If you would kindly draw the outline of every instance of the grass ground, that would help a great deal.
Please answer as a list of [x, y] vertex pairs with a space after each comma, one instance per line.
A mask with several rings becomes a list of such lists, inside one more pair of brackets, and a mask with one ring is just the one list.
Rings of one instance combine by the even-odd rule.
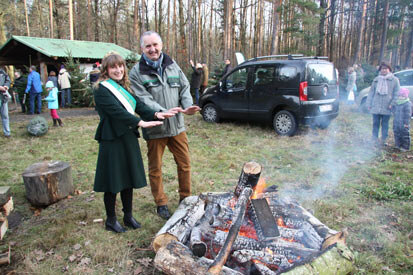
[[[295, 137], [280, 137], [269, 127], [244, 123], [226, 122], [218, 124], [206, 124], [199, 114], [186, 117], [192, 164], [193, 195], [208, 191], [233, 191], [244, 162], [255, 161], [263, 165], [262, 176], [266, 179], [267, 185], [278, 185], [281, 194], [296, 199], [326, 225], [335, 230], [347, 228], [349, 232], [348, 245], [355, 253], [354, 274], [413, 274], [413, 152], [401, 153], [391, 148], [377, 148], [370, 145], [371, 119], [369, 115], [358, 113], [344, 105], [339, 116], [326, 131], [302, 128]], [[134, 216], [143, 224], [142, 229], [120, 234], [114, 234], [104, 230], [102, 223], [93, 223], [94, 219], [105, 218], [102, 194], [92, 192], [98, 145], [93, 139], [98, 120], [97, 116], [65, 118], [65, 128], [50, 127], [48, 134], [39, 138], [28, 136], [25, 122], [12, 123], [13, 139], [0, 138], [1, 153], [0, 158], [0, 186], [10, 186], [15, 204], [15, 213], [22, 217], [22, 222], [16, 227], [9, 230], [0, 244], [0, 252], [6, 251], [11, 244], [12, 256], [12, 265], [0, 267], [0, 274], [56, 274], [60, 273], [77, 274], [81, 273], [100, 274], [161, 274], [152, 267], [154, 254], [151, 250], [151, 240], [164, 223], [155, 213], [155, 206], [148, 186], [134, 191]], [[71, 163], [76, 194], [44, 209], [33, 208], [27, 201], [21, 173], [34, 162], [52, 159]], [[175, 210], [178, 204], [176, 167], [171, 154], [167, 151], [164, 157], [163, 177], [171, 211]], [[140, 139], [142, 153], [146, 168], [146, 143]], [[121, 218], [121, 204], [118, 197], [118, 213]], [[390, 132], [390, 144], [394, 140]]]

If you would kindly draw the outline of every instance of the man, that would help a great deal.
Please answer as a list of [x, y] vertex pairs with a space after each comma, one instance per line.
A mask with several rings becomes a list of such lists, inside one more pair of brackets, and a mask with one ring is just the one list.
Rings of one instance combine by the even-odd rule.
[[[61, 68], [59, 72], [58, 81], [61, 91], [61, 107], [66, 107], [66, 106], [71, 104], [71, 92], [70, 75], [65, 68], [64, 65], [61, 65]], [[67, 96], [67, 102], [66, 99], [65, 99]]]
[[226, 75], [227, 73], [231, 71], [232, 67], [231, 66], [231, 61], [228, 59], [226, 59], [225, 62], [226, 65], [225, 66], [222, 76]]
[[26, 89], [25, 92], [26, 94], [29, 93], [30, 101], [29, 115], [33, 115], [34, 113], [34, 103], [37, 98], [37, 109], [36, 113], [40, 114], [41, 112], [42, 104], [41, 97], [42, 89], [42, 85], [39, 72], [38, 74], [34, 65], [32, 65], [29, 70], [30, 72], [28, 76]]
[[191, 59], [190, 61], [191, 67], [193, 71], [191, 78], [191, 87], [194, 91], [195, 98], [196, 102], [196, 105], [199, 105], [199, 93], [201, 85], [201, 83], [203, 75], [202, 65], [199, 63], [196, 64], [196, 67]]
[[204, 92], [208, 85], [209, 72], [207, 64], [204, 62], [203, 64], [202, 62], [203, 72], [203, 77], [201, 87], [201, 95]]
[[14, 75], [15, 77], [13, 86], [13, 90], [17, 95], [18, 100], [21, 106], [22, 113], [26, 113], [26, 104], [25, 89], [27, 85], [27, 77], [23, 75], [22, 76], [20, 71], [15, 71]]
[[157, 208], [158, 215], [164, 219], [169, 219], [170, 215], [167, 205], [168, 199], [163, 189], [162, 176], [162, 159], [166, 145], [173, 155], [177, 165], [179, 186], [180, 201], [191, 194], [191, 190], [190, 157], [187, 136], [185, 130], [183, 114], [192, 115], [201, 109], [197, 106], [192, 106], [193, 102], [190, 92], [189, 82], [180, 68], [169, 56], [162, 52], [162, 40], [158, 33], [152, 31], [148, 31], [143, 34], [140, 39], [142, 54], [140, 61], [132, 69], [129, 76], [132, 90], [146, 105], [160, 112], [165, 111], [177, 113], [177, 115], [165, 120], [163, 125], [145, 129], [142, 130], [144, 139], [147, 140], [149, 169], [149, 178], [152, 192]]
[[11, 97], [8, 91], [11, 83], [10, 78], [7, 73], [2, 69], [4, 68], [0, 68], [0, 114], [1, 116], [4, 135], [7, 139], [11, 136], [9, 122], [8, 109], [8, 101], [9, 101]]

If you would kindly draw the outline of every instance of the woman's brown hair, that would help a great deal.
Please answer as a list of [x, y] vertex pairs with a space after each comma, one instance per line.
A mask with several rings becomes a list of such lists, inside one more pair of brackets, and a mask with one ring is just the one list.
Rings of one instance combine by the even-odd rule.
[[100, 82], [104, 81], [110, 78], [108, 74], [108, 68], [113, 67], [117, 65], [121, 66], [121, 64], [124, 68], [124, 74], [123, 78], [119, 82], [123, 87], [131, 93], [130, 88], [130, 83], [129, 81], [127, 68], [125, 60], [118, 54], [113, 52], [108, 52], [102, 60], [101, 68], [101, 72], [98, 80], [95, 84], [96, 89], [97, 88]]

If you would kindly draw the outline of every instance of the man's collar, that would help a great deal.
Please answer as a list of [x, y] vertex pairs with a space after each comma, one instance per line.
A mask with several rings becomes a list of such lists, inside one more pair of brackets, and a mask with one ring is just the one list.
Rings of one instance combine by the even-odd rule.
[[[147, 64], [145, 57], [148, 58], [143, 54], [142, 53], [142, 57], [139, 62], [139, 72], [142, 74], [147, 75], [157, 73], [156, 69], [155, 69]], [[163, 53], [162, 52], [163, 58], [161, 65], [163, 71], [167, 66], [173, 64], [173, 61], [167, 54]]]

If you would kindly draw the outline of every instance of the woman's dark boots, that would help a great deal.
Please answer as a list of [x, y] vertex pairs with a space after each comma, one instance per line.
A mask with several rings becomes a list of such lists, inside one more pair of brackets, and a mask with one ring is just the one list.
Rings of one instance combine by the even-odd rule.
[[59, 117], [57, 120], [59, 124], [59, 126], [63, 127], [64, 125], [61, 119]]
[[137, 229], [141, 227], [140, 223], [132, 216], [132, 208], [133, 190], [131, 187], [130, 189], [126, 189], [120, 192], [122, 202], [123, 206], [124, 218], [123, 217], [124, 225], [133, 229]]
[[106, 230], [112, 231], [117, 233], [121, 233], [126, 232], [126, 229], [120, 225], [121, 224], [117, 221], [116, 216], [112, 217], [107, 217], [107, 219], [105, 223], [105, 226]]
[[53, 119], [53, 126], [56, 127], [57, 127], [57, 119]]
[[132, 213], [125, 213], [123, 220], [124, 221], [124, 225], [133, 229], [136, 229], [141, 228], [141, 224], [137, 221], [136, 220], [132, 215]]

